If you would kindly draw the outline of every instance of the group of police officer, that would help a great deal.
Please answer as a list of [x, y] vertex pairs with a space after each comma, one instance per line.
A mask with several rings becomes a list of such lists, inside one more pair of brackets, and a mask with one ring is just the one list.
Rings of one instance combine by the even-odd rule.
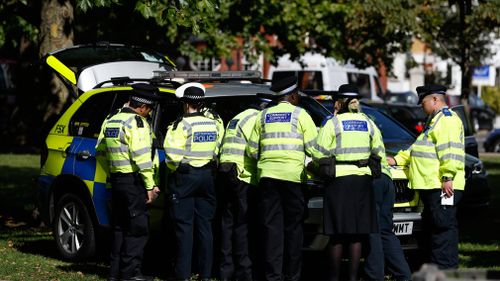
[[[385, 266], [396, 280], [410, 280], [411, 273], [398, 240], [392, 232], [392, 210], [394, 195], [389, 165], [409, 165], [410, 188], [420, 189], [425, 208], [423, 216], [430, 233], [429, 260], [444, 269], [458, 266], [458, 235], [455, 213], [464, 185], [464, 152], [462, 123], [455, 113], [446, 107], [444, 96], [446, 89], [440, 86], [424, 86], [417, 88], [424, 111], [430, 116], [423, 132], [409, 149], [386, 159], [381, 133], [373, 122], [360, 111], [358, 90], [352, 85], [342, 85], [336, 97], [336, 114], [326, 120], [319, 132], [307, 111], [297, 106], [300, 98], [296, 77], [289, 77], [272, 83], [269, 99], [238, 114], [224, 127], [221, 119], [206, 108], [204, 101], [205, 89], [201, 83], [189, 82], [178, 88], [175, 95], [183, 102], [184, 114], [169, 126], [165, 137], [164, 146], [169, 173], [167, 185], [168, 211], [174, 225], [177, 248], [175, 266], [175, 278], [188, 281], [191, 275], [193, 243], [197, 243], [195, 259], [201, 280], [210, 280], [213, 263], [213, 235], [212, 225], [218, 200], [222, 206], [221, 231], [221, 256], [219, 271], [221, 280], [301, 280], [303, 222], [306, 205], [302, 187], [307, 177], [305, 162], [306, 155], [314, 159], [308, 170], [325, 180], [324, 233], [330, 236], [331, 280], [339, 280], [343, 246], [348, 246], [350, 255], [349, 279], [356, 280], [361, 252], [361, 242], [369, 238], [365, 270], [368, 280], [383, 280]], [[154, 136], [146, 118], [158, 100], [157, 88], [145, 83], [133, 84], [129, 104], [104, 120], [96, 148], [100, 163], [109, 169], [113, 203], [112, 222], [114, 231], [109, 280], [148, 280], [141, 272], [143, 250], [148, 238], [148, 218], [147, 207], [159, 194], [158, 181], [153, 172], [158, 164], [152, 145]], [[216, 199], [216, 183], [224, 195]]]

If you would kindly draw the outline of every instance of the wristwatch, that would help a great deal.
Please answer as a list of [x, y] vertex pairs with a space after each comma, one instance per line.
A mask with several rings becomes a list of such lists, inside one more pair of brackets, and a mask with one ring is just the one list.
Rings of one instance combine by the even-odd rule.
[[448, 177], [444, 176], [441, 178], [442, 182], [446, 182], [451, 181], [454, 179], [452, 177]]

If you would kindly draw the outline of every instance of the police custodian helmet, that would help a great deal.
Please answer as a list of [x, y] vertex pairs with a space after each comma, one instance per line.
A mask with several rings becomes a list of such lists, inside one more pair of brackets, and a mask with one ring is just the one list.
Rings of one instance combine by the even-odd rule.
[[297, 81], [297, 77], [295, 76], [291, 76], [275, 81], [273, 81], [270, 90], [274, 92], [273, 97], [282, 97], [286, 95], [291, 94], [297, 91], [298, 89]]
[[434, 85], [430, 84], [432, 85], [426, 85], [417, 87], [416, 90], [418, 94], [419, 97], [418, 104], [421, 104], [422, 100], [426, 97], [425, 96], [432, 94], [440, 94], [445, 95], [447, 90], [448, 89], [444, 86], [440, 85]]
[[339, 87], [338, 92], [334, 93], [332, 96], [333, 99], [351, 98], [360, 98], [361, 96], [359, 93], [359, 91], [356, 85], [352, 84], [343, 84]]

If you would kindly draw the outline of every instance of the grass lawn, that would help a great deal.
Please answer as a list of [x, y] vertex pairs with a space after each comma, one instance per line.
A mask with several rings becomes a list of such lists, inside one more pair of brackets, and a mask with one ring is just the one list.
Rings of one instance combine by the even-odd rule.
[[[39, 174], [39, 156], [33, 155], [22, 155], [0, 154], [0, 280], [106, 280], [108, 266], [102, 262], [91, 262], [83, 264], [68, 263], [61, 260], [56, 250], [55, 243], [52, 238], [50, 229], [36, 226], [38, 222], [33, 219], [33, 211], [36, 206], [36, 194], [34, 178]], [[489, 174], [489, 184], [492, 191], [491, 206], [482, 210], [473, 210], [464, 212], [460, 217], [460, 268], [480, 268], [500, 270], [500, 154], [483, 154], [481, 157]], [[163, 262], [156, 260], [159, 265]]]
[[467, 268], [476, 267], [500, 270], [500, 173], [500, 154], [481, 154], [480, 157], [483, 162], [488, 173], [488, 183], [491, 190], [491, 203], [489, 207], [481, 210], [464, 210], [460, 215], [460, 243], [459, 247], [460, 263], [460, 268]]

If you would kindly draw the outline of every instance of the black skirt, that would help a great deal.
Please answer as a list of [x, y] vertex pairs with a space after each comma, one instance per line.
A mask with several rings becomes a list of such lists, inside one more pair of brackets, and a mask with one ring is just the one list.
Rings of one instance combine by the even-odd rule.
[[324, 197], [324, 232], [326, 235], [347, 234], [366, 234], [378, 232], [378, 227], [376, 209], [371, 176], [362, 176], [353, 175], [349, 176], [344, 176], [336, 178], [326, 186]]

